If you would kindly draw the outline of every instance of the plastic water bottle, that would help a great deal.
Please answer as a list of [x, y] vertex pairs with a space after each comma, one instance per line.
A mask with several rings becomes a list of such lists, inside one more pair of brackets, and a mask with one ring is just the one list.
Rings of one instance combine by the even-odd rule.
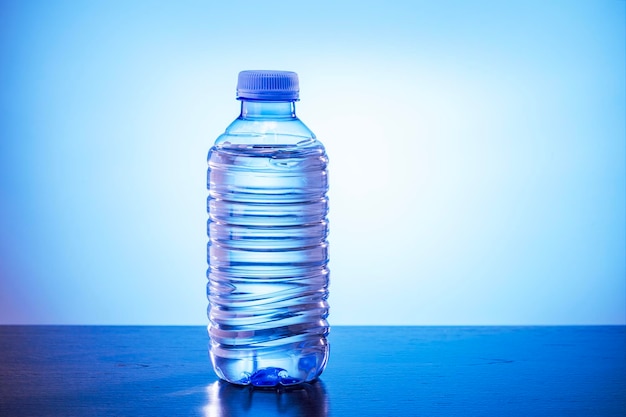
[[235, 384], [259, 386], [294, 385], [316, 379], [325, 368], [329, 354], [328, 333], [328, 283], [329, 279], [327, 239], [328, 186], [327, 165], [328, 161], [324, 146], [295, 115], [295, 103], [299, 98], [299, 81], [296, 73], [284, 71], [242, 71], [238, 77], [237, 97], [241, 102], [241, 114], [216, 141], [208, 155], [208, 259], [207, 284], [210, 354], [214, 370], [219, 377]]

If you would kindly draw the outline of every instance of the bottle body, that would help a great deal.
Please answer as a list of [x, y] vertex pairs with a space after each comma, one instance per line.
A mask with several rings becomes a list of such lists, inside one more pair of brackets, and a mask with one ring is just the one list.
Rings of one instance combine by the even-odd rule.
[[293, 102], [273, 103], [256, 102], [243, 100], [242, 115], [225, 130], [208, 153], [208, 258], [207, 285], [210, 349], [210, 356], [215, 371], [220, 378], [236, 384], [262, 386], [291, 385], [314, 380], [325, 368], [328, 357], [328, 285], [327, 158], [324, 147], [296, 116]]

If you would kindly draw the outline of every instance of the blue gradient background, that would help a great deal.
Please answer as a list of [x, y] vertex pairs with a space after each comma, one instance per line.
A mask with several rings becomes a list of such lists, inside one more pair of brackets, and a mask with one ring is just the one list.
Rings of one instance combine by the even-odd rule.
[[625, 2], [617, 0], [579, 1], [348, 1], [286, 2], [22, 1], [0, 1], [0, 323], [151, 324], [205, 324], [206, 216], [206, 154], [213, 141], [239, 113], [235, 93], [236, 74], [243, 69], [290, 69], [300, 73], [302, 92], [297, 112], [326, 145], [331, 158], [331, 324], [626, 324], [626, 168]]

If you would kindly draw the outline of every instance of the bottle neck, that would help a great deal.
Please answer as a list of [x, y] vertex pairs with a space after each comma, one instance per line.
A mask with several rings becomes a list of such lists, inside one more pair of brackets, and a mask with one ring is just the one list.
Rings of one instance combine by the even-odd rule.
[[256, 101], [241, 99], [241, 112], [240, 117], [246, 119], [260, 119], [264, 118], [275, 119], [295, 119], [296, 117], [294, 101]]

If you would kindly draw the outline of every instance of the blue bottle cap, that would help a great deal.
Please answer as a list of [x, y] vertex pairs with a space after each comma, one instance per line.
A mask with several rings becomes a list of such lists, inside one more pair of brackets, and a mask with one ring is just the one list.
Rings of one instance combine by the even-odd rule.
[[295, 101], [299, 99], [299, 81], [297, 73], [289, 71], [261, 70], [248, 70], [239, 72], [237, 91], [237, 99], [246, 99], [272, 101]]

